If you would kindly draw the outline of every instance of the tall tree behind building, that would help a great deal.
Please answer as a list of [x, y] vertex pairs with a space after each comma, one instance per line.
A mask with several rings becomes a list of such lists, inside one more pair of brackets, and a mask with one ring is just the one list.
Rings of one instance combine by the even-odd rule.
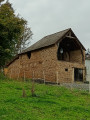
[[19, 15], [15, 15], [15, 12], [12, 6], [13, 5], [8, 2], [8, 1], [4, 3], [1, 3], [5, 0], [0, 0], [0, 67], [3, 67], [12, 57], [13, 56], [14, 56], [25, 47], [26, 43], [30, 42], [30, 39], [32, 35], [32, 33], [31, 29], [27, 26], [27, 22], [24, 18], [20, 18]]

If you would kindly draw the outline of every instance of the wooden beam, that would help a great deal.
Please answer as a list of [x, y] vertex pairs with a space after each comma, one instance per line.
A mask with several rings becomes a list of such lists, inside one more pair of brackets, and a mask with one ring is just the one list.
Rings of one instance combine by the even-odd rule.
[[81, 48], [82, 59], [82, 63], [84, 63], [84, 58], [83, 49]]
[[[66, 36], [66, 38], [72, 39], [76, 40], [76, 42], [78, 45], [78, 47], [79, 45], [81, 49], [81, 46], [78, 40], [74, 37], [70, 36]], [[73, 42], [75, 43], [75, 41]]]
[[[79, 43], [78, 43], [76, 38], [71, 36], [66, 36], [66, 38], [71, 39], [72, 39], [72, 41], [76, 47], [82, 48], [81, 47]], [[74, 42], [74, 40], [75, 40], [75, 41]]]
[[73, 39], [77, 39], [74, 37], [70, 36], [66, 36], [66, 38]]

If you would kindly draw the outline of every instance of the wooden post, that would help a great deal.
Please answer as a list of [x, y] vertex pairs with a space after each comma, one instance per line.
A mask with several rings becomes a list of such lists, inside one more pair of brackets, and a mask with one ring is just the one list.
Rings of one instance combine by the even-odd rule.
[[22, 97], [26, 97], [26, 93], [24, 87], [22, 90]]
[[19, 68], [17, 80], [19, 79], [20, 70]]
[[58, 85], [58, 71], [56, 71], [56, 81]]
[[11, 79], [12, 70], [11, 68], [10, 79]]
[[34, 70], [33, 72], [33, 81], [34, 79]]
[[74, 68], [72, 68], [72, 84], [74, 81]]
[[45, 85], [45, 75], [44, 70], [43, 73], [44, 83]]
[[74, 68], [72, 68], [72, 81], [70, 86], [71, 90], [73, 90], [73, 86], [74, 80]]
[[[24, 88], [23, 86], [22, 92], [22, 94], [23, 92], [22, 97], [26, 97], [26, 93]], [[24, 83], [25, 81], [25, 70], [24, 72]]]
[[25, 81], [25, 70], [24, 72], [24, 83]]
[[89, 82], [89, 95], [90, 93], [90, 80]]

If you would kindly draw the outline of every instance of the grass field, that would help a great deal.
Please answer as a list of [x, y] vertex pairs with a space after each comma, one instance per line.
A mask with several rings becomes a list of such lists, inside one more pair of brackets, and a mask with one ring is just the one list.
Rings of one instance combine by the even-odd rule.
[[[72, 91], [63, 87], [57, 86], [48, 85], [40, 84], [36, 84], [35, 82], [35, 91], [36, 97], [32, 97], [31, 95], [31, 91], [32, 83], [30, 82], [19, 82], [11, 80], [9, 80], [3, 77], [1, 77], [0, 80], [0, 120], [90, 120], [90, 96], [88, 93], [88, 92], [76, 90], [72, 90]], [[25, 88], [27, 96], [24, 99], [22, 96], [22, 88]]]

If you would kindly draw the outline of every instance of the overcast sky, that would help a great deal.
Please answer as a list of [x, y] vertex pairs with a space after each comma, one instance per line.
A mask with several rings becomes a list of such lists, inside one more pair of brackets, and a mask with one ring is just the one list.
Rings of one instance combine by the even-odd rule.
[[39, 40], [43, 37], [50, 34], [63, 30], [68, 28], [72, 28], [72, 29], [81, 42], [86, 48], [90, 48], [90, 0], [9, 0], [13, 5], [14, 10], [15, 8], [16, 13], [19, 13], [21, 17], [25, 18], [28, 22], [28, 26], [32, 28], [31, 29], [33, 33], [33, 38], [32, 43], [33, 43]]

